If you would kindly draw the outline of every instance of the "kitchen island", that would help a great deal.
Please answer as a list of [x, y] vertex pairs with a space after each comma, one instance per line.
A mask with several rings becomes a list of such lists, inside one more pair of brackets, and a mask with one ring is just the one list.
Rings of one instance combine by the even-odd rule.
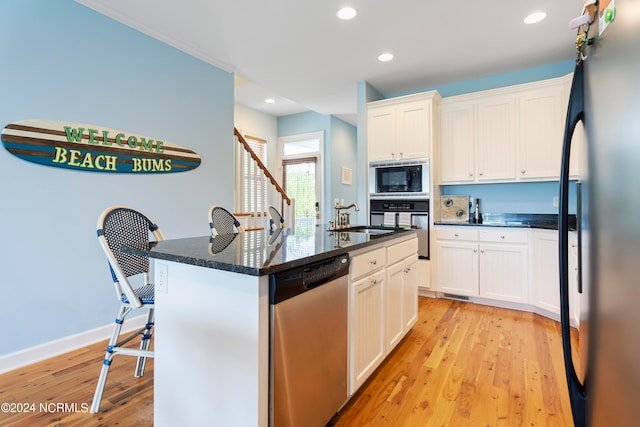
[[268, 426], [269, 417], [269, 275], [346, 253], [358, 253], [370, 247], [378, 247], [415, 237], [415, 230], [366, 231], [327, 231], [324, 226], [298, 227], [294, 230], [254, 231], [230, 235], [209, 236], [160, 241], [148, 251], [122, 249], [134, 253], [147, 253], [151, 257], [156, 296], [154, 387], [154, 426], [200, 425]]

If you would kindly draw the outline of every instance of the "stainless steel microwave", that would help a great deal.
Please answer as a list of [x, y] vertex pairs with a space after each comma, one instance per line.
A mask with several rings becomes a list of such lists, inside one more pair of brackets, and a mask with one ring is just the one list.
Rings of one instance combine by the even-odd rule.
[[389, 162], [370, 162], [369, 181], [370, 199], [389, 198], [429, 198], [430, 184], [429, 177], [430, 173], [429, 166], [429, 159], [417, 159], [413, 160], [408, 160]]

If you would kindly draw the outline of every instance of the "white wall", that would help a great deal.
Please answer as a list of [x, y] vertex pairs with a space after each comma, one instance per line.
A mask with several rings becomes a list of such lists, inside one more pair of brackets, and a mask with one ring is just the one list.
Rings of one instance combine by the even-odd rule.
[[118, 306], [113, 290], [105, 258], [98, 246], [95, 229], [98, 216], [106, 207], [116, 204], [130, 205], [143, 211], [158, 223], [168, 238], [208, 234], [207, 209], [212, 204], [233, 205], [234, 187], [230, 184], [234, 171], [233, 112], [233, 76], [126, 27], [70, 0], [3, 0], [0, 4], [0, 50], [4, 58], [0, 73], [0, 126], [24, 119], [47, 119], [73, 121], [140, 133], [191, 148], [202, 157], [202, 165], [194, 171], [162, 175], [106, 174], [73, 171], [27, 163], [0, 147], [0, 260], [2, 267], [2, 296], [0, 300], [0, 356], [112, 323]]

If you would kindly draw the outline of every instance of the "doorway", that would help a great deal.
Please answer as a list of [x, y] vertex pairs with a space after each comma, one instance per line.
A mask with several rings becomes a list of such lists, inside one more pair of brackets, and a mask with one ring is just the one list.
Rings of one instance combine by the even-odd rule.
[[280, 138], [279, 143], [283, 174], [283, 186], [286, 193], [289, 197], [295, 200], [295, 216], [296, 226], [301, 225], [322, 224], [324, 219], [322, 205], [324, 199], [323, 188], [322, 157], [323, 135], [322, 131], [306, 134], [296, 135]]

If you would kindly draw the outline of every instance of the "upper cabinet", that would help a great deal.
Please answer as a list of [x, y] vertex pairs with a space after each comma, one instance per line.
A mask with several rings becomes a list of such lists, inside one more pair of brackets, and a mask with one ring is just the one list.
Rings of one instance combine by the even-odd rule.
[[559, 179], [562, 149], [564, 116], [562, 114], [562, 85], [554, 84], [549, 87], [523, 92], [519, 97], [520, 116], [519, 127], [519, 174], [522, 179]]
[[367, 126], [368, 162], [429, 158], [434, 129], [433, 116], [437, 109], [440, 98], [436, 91], [422, 93], [367, 103]]
[[[570, 76], [447, 98], [441, 102], [440, 121], [440, 184], [558, 180], [559, 174], [568, 89], [567, 82], [570, 86]], [[579, 173], [580, 162], [572, 160], [571, 176], [575, 178]], [[579, 128], [574, 138], [578, 147], [582, 145], [582, 134]]]

